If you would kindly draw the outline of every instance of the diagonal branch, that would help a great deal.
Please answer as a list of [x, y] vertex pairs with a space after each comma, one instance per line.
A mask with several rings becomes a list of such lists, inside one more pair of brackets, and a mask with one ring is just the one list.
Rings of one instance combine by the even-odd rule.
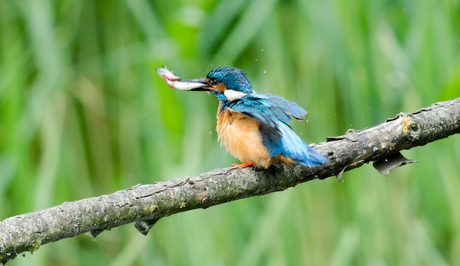
[[342, 172], [351, 170], [371, 161], [375, 161], [374, 166], [382, 173], [387, 175], [389, 171], [399, 166], [411, 162], [400, 155], [399, 151], [426, 144], [460, 132], [460, 98], [448, 101], [436, 103], [429, 107], [421, 109], [413, 113], [402, 113], [373, 127], [357, 131], [350, 130], [343, 136], [330, 138], [325, 142], [316, 145], [315, 149], [328, 157], [329, 162], [322, 167], [312, 169], [298, 165], [287, 167], [283, 165], [276, 165], [262, 172], [251, 168], [244, 169], [234, 168], [217, 169], [194, 177], [184, 177], [174, 180], [147, 185], [139, 185], [107, 195], [69, 202], [51, 208], [12, 217], [0, 222], [0, 263], [5, 263], [26, 251], [35, 251], [43, 244], [89, 232], [95, 237], [104, 230], [130, 223], [136, 222], [136, 227], [142, 234], [147, 234], [156, 221], [163, 217], [190, 210], [208, 207], [248, 197], [262, 195], [277, 191], [282, 191], [298, 184], [318, 178], [323, 179], [336, 174], [340, 180]]

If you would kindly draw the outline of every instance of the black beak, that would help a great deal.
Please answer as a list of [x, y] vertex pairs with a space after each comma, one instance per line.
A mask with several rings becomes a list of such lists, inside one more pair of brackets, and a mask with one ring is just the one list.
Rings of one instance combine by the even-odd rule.
[[207, 80], [206, 82], [206, 78], [200, 78], [198, 79], [186, 79], [180, 80], [181, 83], [198, 84], [202, 84], [202, 86], [194, 88], [188, 89], [191, 91], [210, 91], [210, 87], [212, 87], [212, 86]]

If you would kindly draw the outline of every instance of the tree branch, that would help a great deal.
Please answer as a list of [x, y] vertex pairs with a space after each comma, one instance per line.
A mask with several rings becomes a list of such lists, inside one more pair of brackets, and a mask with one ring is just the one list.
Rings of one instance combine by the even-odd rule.
[[66, 202], [58, 206], [22, 215], [11, 217], [0, 223], [0, 262], [4, 263], [26, 251], [35, 251], [43, 244], [89, 232], [95, 237], [104, 230], [134, 222], [137, 229], [146, 235], [156, 221], [163, 217], [190, 210], [208, 207], [248, 197], [262, 195], [277, 191], [282, 191], [298, 184], [318, 178], [323, 179], [336, 174], [340, 181], [342, 172], [351, 170], [371, 161], [375, 161], [374, 166], [382, 173], [387, 175], [389, 171], [406, 163], [415, 162], [405, 159], [398, 151], [426, 144], [460, 132], [460, 98], [452, 100], [438, 103], [410, 114], [402, 113], [376, 126], [358, 131], [350, 130], [344, 136], [329, 138], [314, 148], [329, 158], [329, 162], [322, 167], [312, 169], [298, 165], [287, 167], [283, 165], [275, 165], [267, 170], [261, 171], [250, 168], [243, 169], [233, 168], [218, 169], [192, 177], [184, 177], [174, 180], [147, 185], [139, 185], [107, 195], [70, 202]]

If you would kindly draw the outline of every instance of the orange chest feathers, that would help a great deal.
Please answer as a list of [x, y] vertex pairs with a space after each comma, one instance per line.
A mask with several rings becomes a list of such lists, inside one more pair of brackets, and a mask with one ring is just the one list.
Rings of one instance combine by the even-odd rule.
[[236, 112], [228, 108], [220, 112], [221, 103], [220, 103], [217, 114], [217, 125], [216, 129], [221, 145], [224, 144], [231, 155], [237, 158], [244, 163], [253, 162], [255, 167], [260, 167], [267, 168], [270, 162], [270, 157], [268, 151], [262, 144], [262, 137], [260, 133], [260, 125], [257, 121], [238, 112]]

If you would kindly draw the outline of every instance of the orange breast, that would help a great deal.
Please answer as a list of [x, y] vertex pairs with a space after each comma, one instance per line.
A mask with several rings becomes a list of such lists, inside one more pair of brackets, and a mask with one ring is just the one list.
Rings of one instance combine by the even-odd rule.
[[217, 115], [217, 128], [218, 138], [222, 144], [224, 144], [231, 155], [237, 158], [244, 163], [249, 162], [253, 162], [254, 166], [260, 168], [267, 168], [270, 164], [270, 157], [268, 151], [262, 144], [262, 139], [259, 128], [260, 124], [256, 121], [238, 112], [232, 111], [229, 107], [220, 114], [220, 103]]

